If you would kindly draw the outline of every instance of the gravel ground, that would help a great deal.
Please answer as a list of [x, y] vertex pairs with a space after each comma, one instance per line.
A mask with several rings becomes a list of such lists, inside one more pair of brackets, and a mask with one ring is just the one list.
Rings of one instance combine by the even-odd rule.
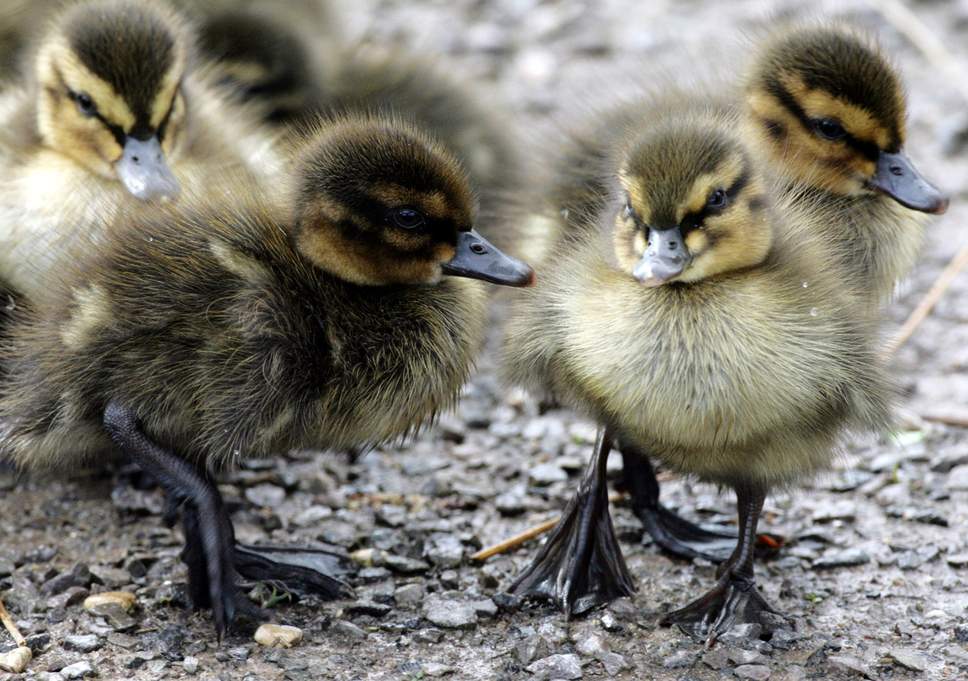
[[[968, 439], [964, 430], [926, 423], [915, 416], [968, 405], [967, 273], [895, 360], [905, 391], [908, 428], [891, 440], [856, 442], [834, 472], [806, 487], [769, 499], [762, 529], [792, 537], [791, 545], [758, 572], [767, 597], [796, 621], [796, 629], [762, 642], [752, 630], [728, 636], [710, 652], [657, 622], [660, 615], [710, 583], [713, 566], [667, 558], [642, 540], [640, 526], [621, 503], [613, 512], [638, 595], [570, 623], [547, 607], [507, 613], [499, 593], [534, 552], [533, 544], [479, 566], [466, 558], [477, 549], [553, 516], [572, 492], [595, 435], [594, 425], [561, 410], [539, 413], [529, 400], [499, 387], [493, 361], [496, 333], [459, 410], [411, 444], [378, 450], [353, 461], [345, 454], [307, 452], [251, 462], [223, 480], [242, 541], [339, 546], [355, 559], [356, 601], [279, 603], [271, 611], [277, 622], [301, 628], [304, 640], [289, 650], [261, 647], [243, 626], [218, 647], [209, 615], [186, 610], [185, 572], [178, 558], [180, 535], [162, 524], [160, 492], [135, 489], [127, 476], [112, 473], [71, 481], [22, 481], [0, 472], [0, 590], [36, 654], [29, 673], [19, 678], [234, 679], [647, 679], [968, 679]], [[773, 16], [798, 13], [795, 2], [685, 2], [490, 0], [411, 2], [364, 0], [343, 8], [348, 32], [378, 42], [445, 54], [474, 78], [493, 81], [528, 127], [576, 100], [564, 95], [662, 62], [688, 73], [703, 66], [702, 52]], [[920, 166], [954, 194], [950, 212], [931, 227], [922, 262], [893, 307], [888, 331], [904, 318], [965, 238], [968, 125], [964, 104], [917, 52], [864, 3], [842, 0], [823, 9], [875, 29], [906, 74], [911, 100], [909, 150]], [[912, 5], [968, 69], [968, 2], [935, 0]], [[669, 478], [663, 492], [667, 503], [710, 522], [732, 520], [731, 498], [709, 487]], [[89, 592], [132, 591], [138, 599], [133, 613], [87, 613], [82, 604]], [[501, 318], [505, 298], [497, 298], [494, 317]]]

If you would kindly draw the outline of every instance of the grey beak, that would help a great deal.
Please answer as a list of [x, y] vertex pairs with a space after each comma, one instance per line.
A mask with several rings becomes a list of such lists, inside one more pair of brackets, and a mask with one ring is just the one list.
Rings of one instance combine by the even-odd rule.
[[634, 269], [633, 274], [638, 281], [646, 286], [653, 287], [661, 285], [682, 273], [689, 261], [688, 254], [679, 227], [661, 230], [650, 228], [648, 248], [645, 253]]
[[515, 287], [525, 287], [535, 285], [535, 274], [531, 267], [525, 263], [505, 254], [490, 243], [474, 230], [458, 233], [455, 255], [452, 260], [442, 266], [442, 274], [478, 279], [500, 285]]
[[157, 136], [144, 141], [129, 136], [126, 139], [121, 159], [114, 164], [119, 178], [129, 192], [139, 199], [147, 201], [164, 198], [176, 198], [179, 192], [179, 184], [168, 165]]

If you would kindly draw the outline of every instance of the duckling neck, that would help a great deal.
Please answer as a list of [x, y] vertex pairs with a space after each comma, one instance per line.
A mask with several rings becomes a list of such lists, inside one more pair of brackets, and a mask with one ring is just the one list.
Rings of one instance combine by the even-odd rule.
[[923, 227], [927, 220], [926, 215], [909, 210], [881, 194], [867, 194], [847, 196], [816, 188], [796, 188], [816, 218], [815, 224], [836, 254], [850, 277], [859, 283], [866, 294], [868, 304], [873, 312], [890, 299], [899, 281], [908, 274], [915, 264], [923, 239]]

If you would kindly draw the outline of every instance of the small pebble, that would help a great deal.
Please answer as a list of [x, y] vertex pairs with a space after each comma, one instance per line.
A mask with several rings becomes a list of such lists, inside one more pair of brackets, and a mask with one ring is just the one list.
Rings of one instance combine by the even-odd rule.
[[19, 674], [25, 671], [32, 658], [31, 649], [25, 646], [21, 646], [0, 655], [0, 671]]
[[62, 668], [58, 671], [64, 678], [69, 680], [74, 679], [79, 679], [97, 675], [90, 662], [84, 660]]
[[102, 616], [119, 608], [125, 612], [130, 612], [133, 608], [137, 599], [133, 593], [122, 591], [106, 592], [92, 595], [86, 598], [83, 605], [84, 609], [93, 614]]
[[197, 657], [191, 656], [186, 656], [182, 661], [182, 666], [185, 672], [192, 675], [196, 673], [199, 667], [199, 661]]
[[770, 678], [771, 674], [769, 667], [758, 664], [745, 664], [737, 666], [734, 670], [734, 674], [741, 679], [750, 679], [754, 681], [765, 681]]
[[101, 647], [101, 644], [97, 636], [93, 634], [85, 635], [69, 635], [64, 638], [64, 647], [71, 650], [75, 650], [84, 653], [89, 653]]
[[268, 647], [290, 648], [301, 641], [303, 637], [302, 629], [292, 626], [266, 623], [261, 625], [257, 630], [254, 636], [254, 640], [261, 645]]
[[851, 548], [845, 550], [829, 552], [814, 561], [812, 565], [814, 569], [830, 569], [863, 565], [871, 561], [870, 555], [862, 549], [858, 548]]
[[361, 640], [366, 638], [367, 636], [366, 632], [361, 628], [352, 622], [345, 620], [339, 620], [332, 624], [331, 630], [335, 633], [344, 635], [349, 638]]
[[423, 616], [429, 621], [437, 626], [448, 629], [467, 629], [474, 628], [477, 623], [477, 614], [472, 604], [459, 601], [448, 600], [437, 597], [428, 597], [424, 603]]
[[929, 661], [924, 655], [914, 650], [906, 648], [897, 648], [890, 651], [887, 656], [900, 666], [913, 671], [919, 672], [923, 672], [929, 667]]
[[582, 678], [582, 670], [579, 655], [572, 654], [555, 654], [536, 661], [526, 668], [532, 675], [533, 680], [572, 680]]
[[424, 585], [417, 583], [403, 585], [395, 590], [394, 595], [394, 600], [397, 605], [402, 608], [412, 608], [418, 605], [423, 600], [425, 593]]
[[529, 478], [537, 485], [549, 485], [556, 482], [566, 481], [568, 477], [565, 471], [556, 464], [549, 463], [540, 464], [529, 471]]

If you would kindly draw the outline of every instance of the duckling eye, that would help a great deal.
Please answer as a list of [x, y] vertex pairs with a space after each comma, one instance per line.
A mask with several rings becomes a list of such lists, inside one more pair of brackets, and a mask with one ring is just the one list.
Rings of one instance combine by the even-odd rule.
[[399, 228], [410, 230], [414, 230], [424, 225], [426, 221], [424, 215], [416, 209], [408, 207], [402, 207], [391, 210], [387, 220]]
[[80, 112], [85, 116], [90, 117], [96, 114], [97, 108], [92, 98], [86, 93], [82, 92], [76, 93], [70, 90], [69, 95], [75, 102]]
[[625, 218], [631, 218], [633, 215], [633, 208], [630, 201], [627, 201], [625, 205], [623, 210], [623, 214]]
[[824, 118], [815, 120], [814, 126], [817, 133], [822, 137], [828, 140], [833, 141], [839, 140], [846, 136], [846, 131], [842, 125], [836, 120], [829, 118]]
[[708, 197], [706, 206], [708, 210], [719, 211], [724, 209], [728, 202], [727, 192], [723, 189], [719, 188], [720, 189], [713, 190]]

